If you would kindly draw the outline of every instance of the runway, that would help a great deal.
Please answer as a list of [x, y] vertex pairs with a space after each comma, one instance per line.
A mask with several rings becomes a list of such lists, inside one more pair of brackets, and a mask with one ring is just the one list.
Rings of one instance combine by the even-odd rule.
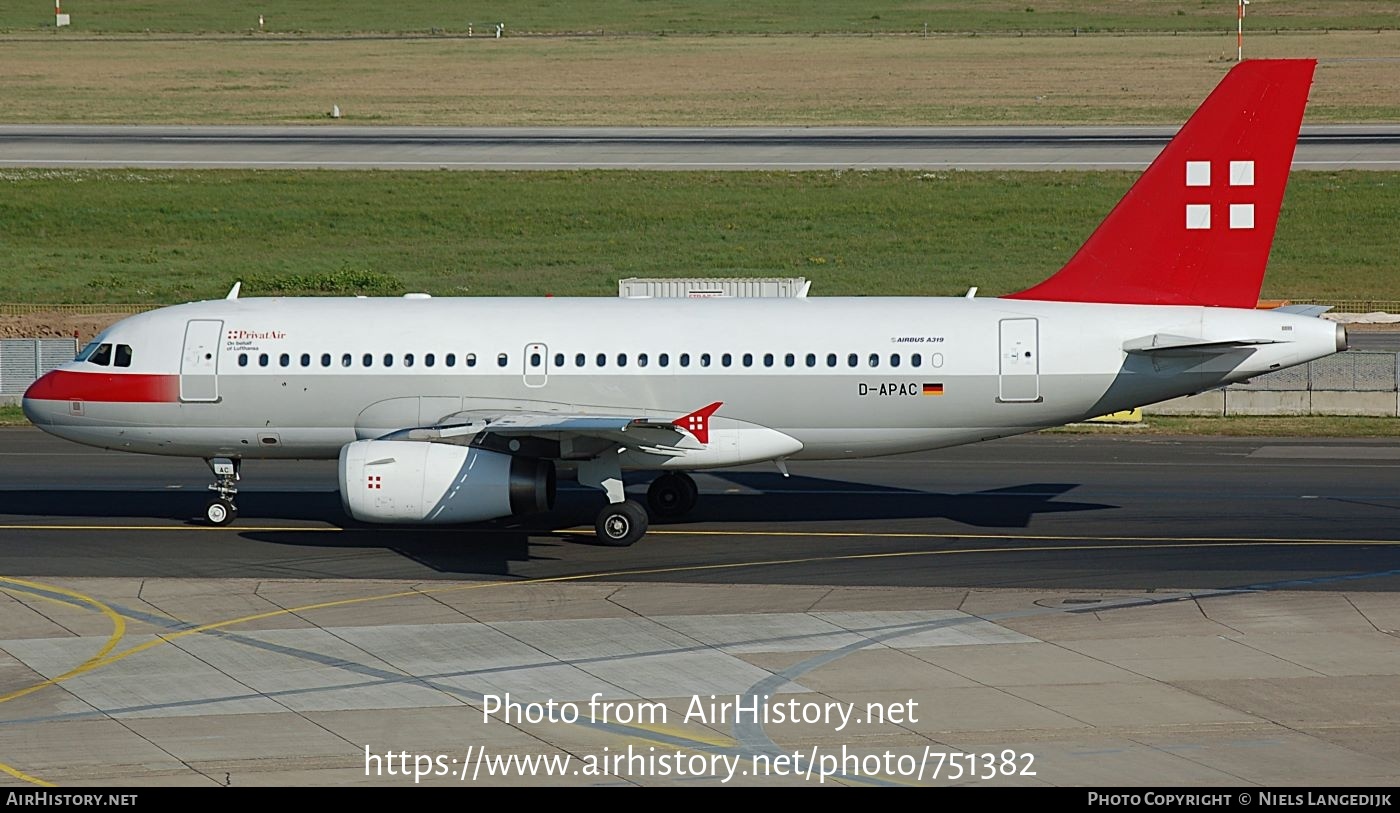
[[470, 528], [375, 528], [350, 522], [340, 510], [334, 463], [250, 461], [245, 465], [238, 523], [211, 530], [199, 524], [208, 478], [203, 462], [87, 450], [26, 429], [0, 431], [0, 575], [86, 577], [441, 579], [542, 578], [607, 571], [623, 579], [697, 582], [1101, 589], [1222, 588], [1290, 580], [1324, 590], [1353, 584], [1336, 578], [1365, 576], [1368, 589], [1400, 588], [1400, 532], [1400, 446], [1388, 440], [1039, 435], [897, 458], [837, 463], [792, 463], [790, 480], [763, 466], [699, 475], [702, 497], [696, 513], [684, 522], [656, 525], [643, 543], [619, 551], [590, 542], [596, 496], [565, 481], [555, 514]]
[[[566, 489], [558, 513], [525, 526], [415, 530], [352, 526], [340, 516], [332, 463], [247, 463], [239, 524], [228, 530], [195, 525], [206, 478], [203, 463], [84, 450], [27, 429], [0, 430], [0, 786], [305, 785], [1088, 785], [1391, 785], [1400, 780], [1400, 720], [1392, 691], [1400, 673], [1399, 446], [1393, 440], [1041, 435], [889, 460], [793, 465], [791, 480], [759, 467], [702, 476], [702, 503], [690, 522], [661, 526], [631, 549], [598, 548], [573, 528], [591, 512], [590, 495]], [[502, 715], [501, 696], [520, 704], [573, 704], [576, 720]], [[407, 753], [409, 775], [384, 771], [388, 753]], [[969, 773], [967, 759], [999, 769]]]
[[[460, 128], [448, 127], [0, 125], [0, 166], [95, 168], [267, 168], [549, 170], [593, 168], [667, 170], [969, 169], [977, 170], [1144, 169], [1175, 132], [1175, 127], [1006, 127], [616, 128]], [[1320, 125], [1303, 127], [1294, 161], [1296, 170], [1400, 169], [1400, 127], [1389, 125]]]

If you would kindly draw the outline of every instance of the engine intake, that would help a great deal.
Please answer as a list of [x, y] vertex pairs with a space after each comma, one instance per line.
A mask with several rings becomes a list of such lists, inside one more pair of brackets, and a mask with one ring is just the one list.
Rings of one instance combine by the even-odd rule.
[[341, 449], [339, 461], [340, 492], [345, 512], [356, 520], [383, 523], [467, 523], [552, 509], [556, 490], [555, 470], [551, 461], [513, 456], [498, 452], [452, 444], [414, 441], [360, 440], [348, 444]]

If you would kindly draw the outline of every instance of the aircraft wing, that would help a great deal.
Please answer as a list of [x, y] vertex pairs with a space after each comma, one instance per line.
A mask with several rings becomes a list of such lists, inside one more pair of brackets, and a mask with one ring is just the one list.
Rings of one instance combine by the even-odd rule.
[[717, 402], [672, 421], [642, 416], [571, 415], [550, 412], [476, 410], [456, 413], [431, 426], [400, 430], [383, 437], [387, 440], [417, 440], [496, 448], [502, 451], [563, 459], [592, 457], [611, 447], [624, 447], [665, 456], [684, 454], [687, 450], [702, 450], [708, 441], [710, 417], [722, 404]]

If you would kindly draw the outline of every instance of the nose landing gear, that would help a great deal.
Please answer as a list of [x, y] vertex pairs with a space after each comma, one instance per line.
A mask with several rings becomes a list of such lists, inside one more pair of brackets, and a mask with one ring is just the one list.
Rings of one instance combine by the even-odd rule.
[[239, 478], [241, 460], [237, 458], [213, 458], [206, 461], [215, 475], [215, 482], [207, 488], [218, 495], [207, 503], [204, 517], [211, 525], [220, 526], [230, 524], [239, 514], [233, 499], [238, 490], [236, 484]]

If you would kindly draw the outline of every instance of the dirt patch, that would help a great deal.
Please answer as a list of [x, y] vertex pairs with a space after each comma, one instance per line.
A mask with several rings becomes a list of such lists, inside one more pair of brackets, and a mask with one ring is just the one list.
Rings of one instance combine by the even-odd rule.
[[[239, 40], [5, 41], [0, 49], [0, 91], [7, 123], [328, 123], [332, 103], [342, 108], [341, 124], [528, 125], [908, 125], [982, 123], [1180, 123], [1235, 60], [1235, 34], [1106, 36], [959, 36], [611, 37], [484, 40], [365, 40], [248, 42]], [[1308, 112], [1308, 121], [1380, 121], [1400, 119], [1400, 31], [1275, 33], [1259, 31], [1246, 38], [1249, 57], [1323, 57]], [[64, 70], [36, 69], [56, 63]]]
[[0, 315], [0, 338], [77, 338], [80, 346], [88, 341], [105, 328], [131, 314], [102, 314], [80, 315], [60, 313], [37, 313], [18, 316]]

